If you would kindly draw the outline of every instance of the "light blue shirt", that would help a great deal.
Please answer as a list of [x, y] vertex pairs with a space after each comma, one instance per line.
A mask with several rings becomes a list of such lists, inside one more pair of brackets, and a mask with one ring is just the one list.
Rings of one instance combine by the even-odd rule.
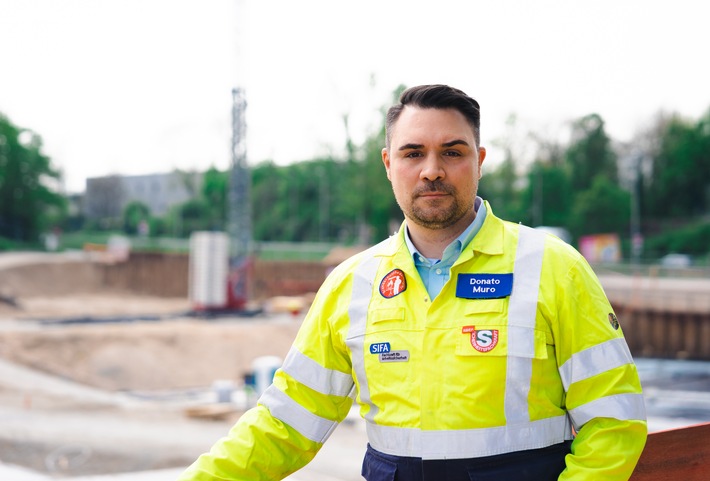
[[411, 240], [407, 229], [405, 229], [405, 240], [410, 253], [413, 255], [414, 263], [432, 301], [437, 296], [450, 277], [450, 270], [454, 263], [458, 258], [464, 248], [468, 245], [478, 232], [483, 224], [487, 211], [485, 205], [480, 197], [476, 197], [474, 208], [477, 214], [473, 222], [453, 241], [446, 247], [443, 253], [442, 259], [428, 259], [418, 252]]

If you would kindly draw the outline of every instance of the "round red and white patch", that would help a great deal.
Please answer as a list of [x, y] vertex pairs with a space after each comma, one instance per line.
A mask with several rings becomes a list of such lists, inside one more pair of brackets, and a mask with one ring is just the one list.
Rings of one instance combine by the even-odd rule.
[[391, 298], [396, 296], [406, 290], [407, 285], [405, 275], [403, 271], [399, 269], [394, 269], [383, 278], [380, 284], [379, 291], [382, 296], [386, 298]]

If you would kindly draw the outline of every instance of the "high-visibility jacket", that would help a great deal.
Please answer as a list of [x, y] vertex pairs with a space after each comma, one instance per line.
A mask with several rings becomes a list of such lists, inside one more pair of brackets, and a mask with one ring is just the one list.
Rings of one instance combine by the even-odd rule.
[[310, 461], [357, 400], [372, 448], [389, 455], [439, 459], [474, 458], [543, 447], [574, 439], [561, 480], [628, 480], [646, 440], [645, 411], [638, 374], [613, 310], [589, 265], [577, 251], [553, 236], [496, 218], [489, 205], [484, 225], [451, 268], [450, 279], [435, 299], [430, 300], [404, 241], [404, 230], [338, 266], [323, 284], [281, 369], [255, 408], [244, 414], [227, 436], [190, 467], [180, 480], [268, 480], [284, 478]]

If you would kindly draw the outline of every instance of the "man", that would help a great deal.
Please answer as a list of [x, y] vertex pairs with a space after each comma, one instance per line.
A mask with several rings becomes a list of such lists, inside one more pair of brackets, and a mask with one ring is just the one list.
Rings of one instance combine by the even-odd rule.
[[646, 441], [645, 413], [638, 374], [612, 309], [590, 267], [574, 249], [552, 236], [496, 218], [489, 204], [476, 196], [486, 150], [480, 146], [479, 104], [459, 90], [443, 85], [411, 87], [388, 113], [383, 163], [405, 220], [399, 233], [338, 266], [322, 286], [284, 363], [257, 406], [242, 417], [229, 434], [187, 470], [181, 480], [267, 480], [283, 478], [308, 463], [351, 407], [351, 396], [358, 402], [370, 441], [361, 472], [367, 481], [494, 480], [628, 480]]

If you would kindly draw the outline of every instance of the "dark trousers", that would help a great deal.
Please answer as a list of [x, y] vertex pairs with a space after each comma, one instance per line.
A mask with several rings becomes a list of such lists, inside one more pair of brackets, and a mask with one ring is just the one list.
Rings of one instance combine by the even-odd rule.
[[565, 467], [565, 456], [570, 452], [571, 440], [563, 443], [539, 449], [522, 451], [479, 458], [444, 460], [423, 460], [419, 458], [388, 455], [375, 450], [368, 445], [362, 468], [362, 475], [366, 481], [537, 481], [556, 481]]

